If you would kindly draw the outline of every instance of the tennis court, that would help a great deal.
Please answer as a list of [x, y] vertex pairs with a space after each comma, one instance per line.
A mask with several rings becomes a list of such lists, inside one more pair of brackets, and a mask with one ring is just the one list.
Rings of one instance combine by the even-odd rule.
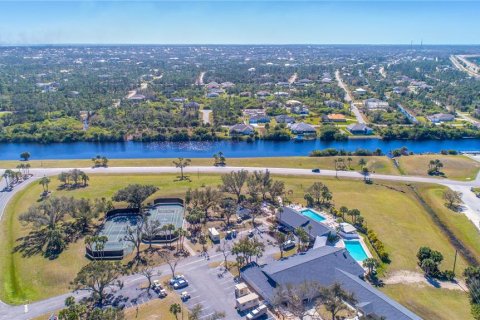
[[[120, 213], [111, 215], [106, 220], [99, 233], [100, 236], [105, 236], [109, 239], [105, 244], [102, 255], [104, 257], [114, 257], [118, 258], [127, 254], [133, 250], [133, 244], [124, 240], [127, 228], [136, 228], [141, 225], [143, 218], [137, 212], [126, 209], [119, 209]], [[151, 221], [160, 221], [160, 227], [166, 225], [173, 225], [175, 230], [183, 226], [184, 208], [180, 202], [163, 202], [155, 204], [149, 208], [145, 216]], [[174, 240], [171, 232], [162, 232], [151, 242], [169, 242]], [[97, 256], [97, 252], [90, 252], [91, 257], [93, 255]]]

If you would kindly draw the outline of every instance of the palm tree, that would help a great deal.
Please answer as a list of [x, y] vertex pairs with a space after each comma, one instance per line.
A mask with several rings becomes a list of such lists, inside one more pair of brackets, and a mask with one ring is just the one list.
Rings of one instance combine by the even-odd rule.
[[363, 267], [368, 269], [368, 275], [371, 275], [374, 269], [378, 267], [379, 263], [378, 262], [375, 258], [368, 258], [363, 261]]
[[3, 175], [3, 176], [5, 179], [7, 188], [11, 185], [14, 173], [11, 169], [6, 169]]
[[42, 185], [44, 195], [45, 194], [47, 194], [49, 190], [48, 191], [48, 186], [51, 181], [47, 176], [44, 176], [44, 177], [40, 179], [39, 184]]
[[178, 319], [178, 314], [182, 312], [180, 304], [176, 303], [175, 303], [171, 305], [170, 304], [169, 312], [175, 316], [175, 319]]
[[349, 210], [348, 209], [347, 207], [343, 206], [339, 208], [339, 210], [342, 215], [342, 219], [345, 220], [345, 214], [347, 214]]
[[348, 164], [349, 169], [351, 169], [351, 163], [353, 159], [350, 157], [347, 158]]
[[177, 161], [173, 161], [174, 165], [178, 168], [180, 168], [181, 172], [180, 180], [184, 180], [185, 178], [183, 171], [185, 167], [189, 166], [191, 162], [191, 159], [185, 159], [181, 157], [179, 157]]
[[80, 174], [80, 179], [82, 180], [84, 188], [86, 185], [87, 187], [87, 181], [89, 181], [89, 177], [88, 176], [85, 172], [81, 171]]

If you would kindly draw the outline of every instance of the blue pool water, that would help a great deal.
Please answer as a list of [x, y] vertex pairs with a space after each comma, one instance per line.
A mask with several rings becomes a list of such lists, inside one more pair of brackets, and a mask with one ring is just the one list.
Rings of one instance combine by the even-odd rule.
[[325, 220], [325, 218], [316, 212], [310, 209], [306, 209], [301, 211], [301, 213], [305, 216], [314, 220], [318, 222], [321, 222]]
[[344, 240], [345, 246], [347, 250], [354, 259], [358, 261], [362, 261], [368, 258], [368, 257], [362, 246], [360, 242], [356, 240]]

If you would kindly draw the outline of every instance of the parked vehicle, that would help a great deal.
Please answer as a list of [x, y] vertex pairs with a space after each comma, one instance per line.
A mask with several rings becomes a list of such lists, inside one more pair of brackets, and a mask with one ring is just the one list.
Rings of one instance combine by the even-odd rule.
[[268, 309], [266, 305], [262, 304], [257, 308], [253, 310], [249, 313], [247, 314], [246, 319], [251, 320], [258, 319], [262, 317], [263, 316], [267, 315], [267, 311]]
[[184, 280], [185, 279], [183, 275], [178, 275], [174, 276], [174, 277], [170, 279], [169, 284], [172, 285], [173, 285], [180, 280]]
[[285, 250], [289, 250], [294, 248], [296, 244], [295, 241], [292, 240], [289, 240], [285, 241], [282, 245], [282, 249]]
[[162, 289], [159, 290], [158, 294], [159, 298], [165, 298], [168, 294], [166, 290], [162, 288]]
[[209, 233], [209, 238], [210, 236], [211, 241], [215, 243], [220, 241], [220, 235], [218, 231], [214, 228], [213, 227], [208, 229]]
[[177, 290], [177, 289], [181, 289], [187, 287], [188, 285], [188, 281], [184, 279], [181, 279], [179, 280], [173, 284], [173, 288]]
[[187, 291], [183, 291], [180, 296], [182, 301], [184, 302], [188, 300], [188, 298], [189, 300], [191, 296], [190, 295]]
[[159, 291], [163, 289], [159, 280], [154, 280], [151, 288], [156, 292], [158, 293]]

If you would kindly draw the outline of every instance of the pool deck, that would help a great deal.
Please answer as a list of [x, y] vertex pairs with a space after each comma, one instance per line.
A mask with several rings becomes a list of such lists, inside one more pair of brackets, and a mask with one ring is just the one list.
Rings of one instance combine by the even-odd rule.
[[[325, 220], [319, 222], [336, 230], [339, 224], [334, 217], [329, 214], [325, 212], [320, 212], [310, 207], [305, 207], [301, 205], [297, 204], [292, 204], [288, 206], [301, 213], [306, 210], [309, 210], [316, 213], [325, 218]], [[354, 241], [359, 241], [362, 247], [368, 258], [372, 258], [373, 256], [368, 248], [363, 237], [359, 233], [359, 238]], [[340, 240], [335, 243], [335, 247], [346, 248], [344, 240], [349, 240], [342, 238], [340, 235]], [[362, 261], [357, 261], [363, 268]]]

